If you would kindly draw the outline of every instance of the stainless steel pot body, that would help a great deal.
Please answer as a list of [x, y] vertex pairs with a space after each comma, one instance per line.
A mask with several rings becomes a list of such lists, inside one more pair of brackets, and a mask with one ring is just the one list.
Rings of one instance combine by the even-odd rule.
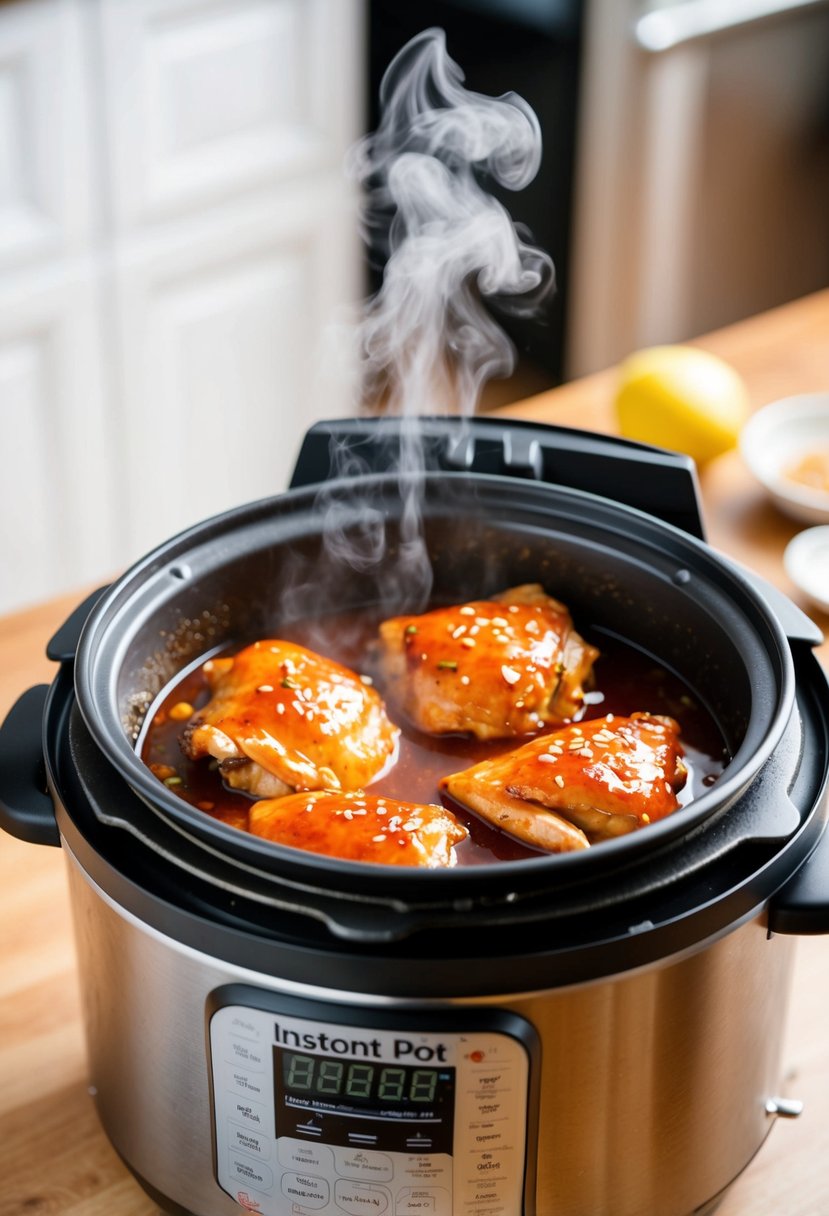
[[67, 849], [92, 1083], [102, 1124], [124, 1161], [160, 1203], [171, 1211], [206, 1216], [233, 1216], [241, 1209], [215, 1182], [207, 1020], [211, 994], [229, 984], [243, 984], [261, 992], [301, 995], [330, 1006], [333, 1022], [348, 1008], [404, 1008], [416, 1023], [426, 1010], [495, 1008], [514, 1012], [535, 1028], [539, 1041], [533, 1090], [538, 1096], [537, 1129], [526, 1144], [528, 1177], [535, 1180], [525, 1208], [542, 1216], [685, 1216], [710, 1210], [761, 1145], [773, 1122], [767, 1106], [779, 1090], [781, 1047], [794, 939], [769, 935], [762, 911], [718, 938], [634, 972], [561, 988], [546, 988], [540, 973], [537, 990], [476, 998], [399, 1000], [383, 992], [360, 994], [329, 989], [322, 970], [317, 985], [298, 984], [219, 961], [158, 932], [114, 903], [88, 876]]

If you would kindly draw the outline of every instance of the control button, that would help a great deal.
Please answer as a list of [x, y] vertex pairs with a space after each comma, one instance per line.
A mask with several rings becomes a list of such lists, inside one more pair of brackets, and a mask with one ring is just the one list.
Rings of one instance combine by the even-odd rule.
[[376, 1216], [381, 1216], [389, 1210], [391, 1201], [390, 1193], [383, 1188], [375, 1187], [369, 1184], [339, 1179], [335, 1184], [334, 1200], [341, 1209], [352, 1216], [362, 1216], [366, 1213]]
[[263, 1071], [265, 1066], [265, 1059], [263, 1049], [254, 1043], [234, 1038], [227, 1042], [224, 1054], [227, 1063], [243, 1066], [249, 1071], [256, 1072]]
[[514, 1183], [506, 1179], [485, 1178], [476, 1180], [470, 1184], [465, 1196], [464, 1210], [468, 1216], [500, 1216], [515, 1209], [516, 1195]]
[[271, 1145], [270, 1140], [264, 1137], [259, 1133], [229, 1122], [228, 1127], [228, 1146], [232, 1149], [244, 1151], [258, 1156], [264, 1159], [270, 1157]]
[[431, 1137], [425, 1136], [421, 1133], [417, 1133], [406, 1139], [405, 1144], [406, 1148], [410, 1151], [428, 1151], [432, 1148], [433, 1142]]
[[228, 1030], [233, 1036], [257, 1042], [261, 1041], [261, 1031], [253, 1020], [238, 1012], [229, 1019]]
[[282, 1190], [284, 1195], [295, 1203], [308, 1208], [317, 1209], [327, 1206], [330, 1198], [330, 1188], [328, 1182], [324, 1179], [305, 1174], [287, 1173], [282, 1176]]
[[435, 1184], [451, 1181], [451, 1158], [445, 1154], [413, 1154], [402, 1158], [398, 1172], [401, 1177], [422, 1188], [430, 1188]]
[[334, 1172], [334, 1158], [331, 1149], [325, 1145], [309, 1143], [282, 1137], [278, 1143], [278, 1156], [280, 1164], [285, 1168], [301, 1172], [318, 1172], [324, 1174], [330, 1174]]
[[258, 1103], [239, 1098], [229, 1100], [229, 1112], [232, 1118], [241, 1122], [246, 1126], [263, 1129], [267, 1127], [266, 1117], [267, 1113], [265, 1107]]
[[256, 1213], [260, 1216], [273, 1211], [271, 1198], [251, 1188], [243, 1187], [236, 1192], [235, 1197], [236, 1201], [244, 1211]]
[[229, 1158], [229, 1170], [230, 1178], [236, 1183], [248, 1185], [267, 1191], [273, 1186], [273, 1175], [269, 1167], [262, 1162], [231, 1151]]
[[387, 1181], [392, 1179], [394, 1171], [391, 1158], [384, 1154], [366, 1149], [356, 1148], [352, 1149], [335, 1148], [336, 1172], [343, 1177], [366, 1180]]
[[320, 1138], [322, 1134], [322, 1127], [319, 1122], [315, 1122], [310, 1117], [306, 1122], [302, 1123], [296, 1122], [294, 1129], [299, 1135], [306, 1136], [313, 1138]]
[[504, 1144], [510, 1134], [507, 1126], [497, 1127], [490, 1124], [484, 1125], [474, 1131], [472, 1140], [476, 1148], [502, 1148], [511, 1146]]
[[451, 1216], [451, 1198], [448, 1190], [438, 1187], [427, 1188], [405, 1188], [400, 1191], [397, 1197], [395, 1207], [395, 1216]]
[[262, 1098], [265, 1091], [265, 1079], [254, 1074], [249, 1074], [244, 1070], [228, 1065], [225, 1070], [225, 1087], [229, 1092], [258, 1099]]

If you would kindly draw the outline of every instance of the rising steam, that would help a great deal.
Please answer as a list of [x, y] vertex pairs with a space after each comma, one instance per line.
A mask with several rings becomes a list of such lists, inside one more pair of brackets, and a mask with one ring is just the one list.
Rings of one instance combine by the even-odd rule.
[[486, 177], [511, 190], [520, 190], [534, 178], [541, 160], [541, 134], [536, 116], [527, 103], [513, 92], [496, 99], [465, 90], [462, 70], [447, 54], [443, 30], [427, 30], [405, 45], [387, 69], [380, 90], [382, 118], [378, 130], [361, 141], [352, 152], [351, 168], [365, 193], [364, 237], [386, 260], [383, 285], [367, 307], [359, 337], [368, 399], [385, 389], [388, 409], [405, 417], [444, 412], [474, 413], [483, 383], [493, 376], [507, 376], [514, 367], [514, 347], [481, 302], [490, 297], [517, 313], [532, 314], [553, 286], [554, 274], [550, 257], [521, 239], [506, 209], [483, 188]]
[[[447, 55], [444, 32], [433, 28], [418, 35], [399, 52], [385, 73], [380, 94], [382, 117], [378, 130], [360, 141], [351, 154], [350, 170], [362, 188], [365, 201], [363, 233], [368, 245], [385, 263], [382, 287], [366, 306], [357, 334], [364, 406], [401, 416], [400, 473], [421, 474], [424, 460], [416, 419], [422, 414], [474, 414], [482, 385], [493, 376], [508, 376], [514, 367], [515, 348], [484, 305], [488, 299], [516, 315], [532, 315], [555, 284], [551, 258], [522, 239], [505, 208], [484, 189], [487, 179], [518, 191], [534, 178], [541, 159], [541, 134], [536, 116], [527, 103], [513, 92], [496, 99], [465, 90], [461, 68]], [[410, 600], [426, 601], [431, 585], [431, 568], [422, 537], [417, 476], [401, 477], [403, 505], [400, 545], [393, 563], [386, 552], [383, 515], [367, 501], [358, 535], [344, 532], [338, 492], [325, 497], [327, 549], [359, 570], [376, 575], [380, 599], [391, 599], [402, 584]]]

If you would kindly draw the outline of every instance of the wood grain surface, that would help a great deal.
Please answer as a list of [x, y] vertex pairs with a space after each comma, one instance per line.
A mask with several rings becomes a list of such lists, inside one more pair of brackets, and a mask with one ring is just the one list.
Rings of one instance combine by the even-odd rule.
[[[85, 1058], [69, 909], [62, 858], [59, 849], [22, 843], [0, 833], [0, 1216], [149, 1216], [157, 1211], [117, 1157], [99, 1127], [85, 1079]], [[797, 1120], [778, 1120], [764, 1146], [724, 1200], [718, 1216], [829, 1216], [829, 939], [821, 937], [800, 940], [785, 1052], [785, 1093], [805, 1100], [804, 1114]], [[698, 344], [724, 356], [744, 375], [755, 408], [782, 395], [829, 389], [829, 292], [825, 292], [703, 338]], [[701, 481], [709, 540], [716, 547], [766, 575], [797, 600], [781, 569], [782, 547], [798, 529], [770, 506], [734, 451], [702, 470]], [[22, 690], [53, 676], [43, 652], [49, 636], [89, 588], [79, 588], [76, 594], [0, 620], [0, 719]], [[504, 409], [503, 414], [612, 431], [612, 370]], [[823, 662], [829, 659], [826, 645], [819, 650]], [[822, 629], [829, 622], [813, 612]]]

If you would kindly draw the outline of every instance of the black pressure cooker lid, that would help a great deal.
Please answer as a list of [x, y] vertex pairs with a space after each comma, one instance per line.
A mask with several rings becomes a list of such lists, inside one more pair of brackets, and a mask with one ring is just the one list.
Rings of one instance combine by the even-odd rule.
[[[94, 612], [85, 631], [76, 675], [80, 708], [61, 715], [65, 728], [53, 733], [56, 781], [73, 786], [66, 811], [89, 807], [113, 840], [117, 832], [154, 856], [147, 882], [171, 865], [182, 883], [205, 883], [260, 919], [303, 917], [342, 937], [369, 940], [416, 937], [439, 928], [468, 929], [471, 920], [491, 931], [519, 925], [566, 924], [568, 943], [606, 934], [609, 917], [654, 926], [720, 901], [740, 873], [742, 890], [754, 897], [751, 876], [763, 874], [814, 822], [828, 756], [820, 714], [795, 710], [795, 668], [787, 635], [755, 586], [689, 535], [625, 505], [560, 485], [574, 477], [639, 504], [650, 495], [659, 513], [701, 535], [693, 468], [684, 457], [558, 428], [476, 425], [469, 431], [442, 421], [426, 428], [434, 459], [467, 505], [473, 499], [484, 518], [503, 514], [546, 536], [556, 527], [572, 533], [577, 562], [580, 546], [596, 545], [591, 528], [612, 539], [603, 561], [633, 545], [625, 560], [660, 564], [658, 585], [673, 585], [674, 609], [705, 584], [707, 614], [723, 632], [736, 631], [754, 703], [738, 756], [714, 790], [646, 832], [605, 844], [587, 853], [444, 872], [391, 872], [280, 848], [208, 819], [163, 788], [136, 759], [122, 727], [116, 687], [129, 640], [177, 589], [204, 588], [216, 566], [239, 558], [246, 544], [262, 547], [262, 531], [280, 538], [300, 535], [317, 511], [313, 486], [218, 518], [168, 542], [127, 573]], [[778, 599], [801, 671], [800, 703], [810, 688], [818, 708], [824, 683], [808, 648], [821, 636], [783, 597]], [[394, 467], [394, 426], [343, 423], [352, 450], [367, 453], [366, 467]], [[295, 481], [319, 479], [332, 436], [332, 423], [310, 432]], [[387, 498], [397, 480], [382, 473], [367, 476]], [[813, 728], [813, 744], [804, 748], [804, 721]], [[102, 848], [99, 830], [86, 821], [86, 830]], [[789, 793], [797, 781], [804, 789], [795, 803]], [[538, 477], [556, 480], [554, 488], [527, 480]], [[333, 435], [342, 444], [342, 426], [336, 423]]]

